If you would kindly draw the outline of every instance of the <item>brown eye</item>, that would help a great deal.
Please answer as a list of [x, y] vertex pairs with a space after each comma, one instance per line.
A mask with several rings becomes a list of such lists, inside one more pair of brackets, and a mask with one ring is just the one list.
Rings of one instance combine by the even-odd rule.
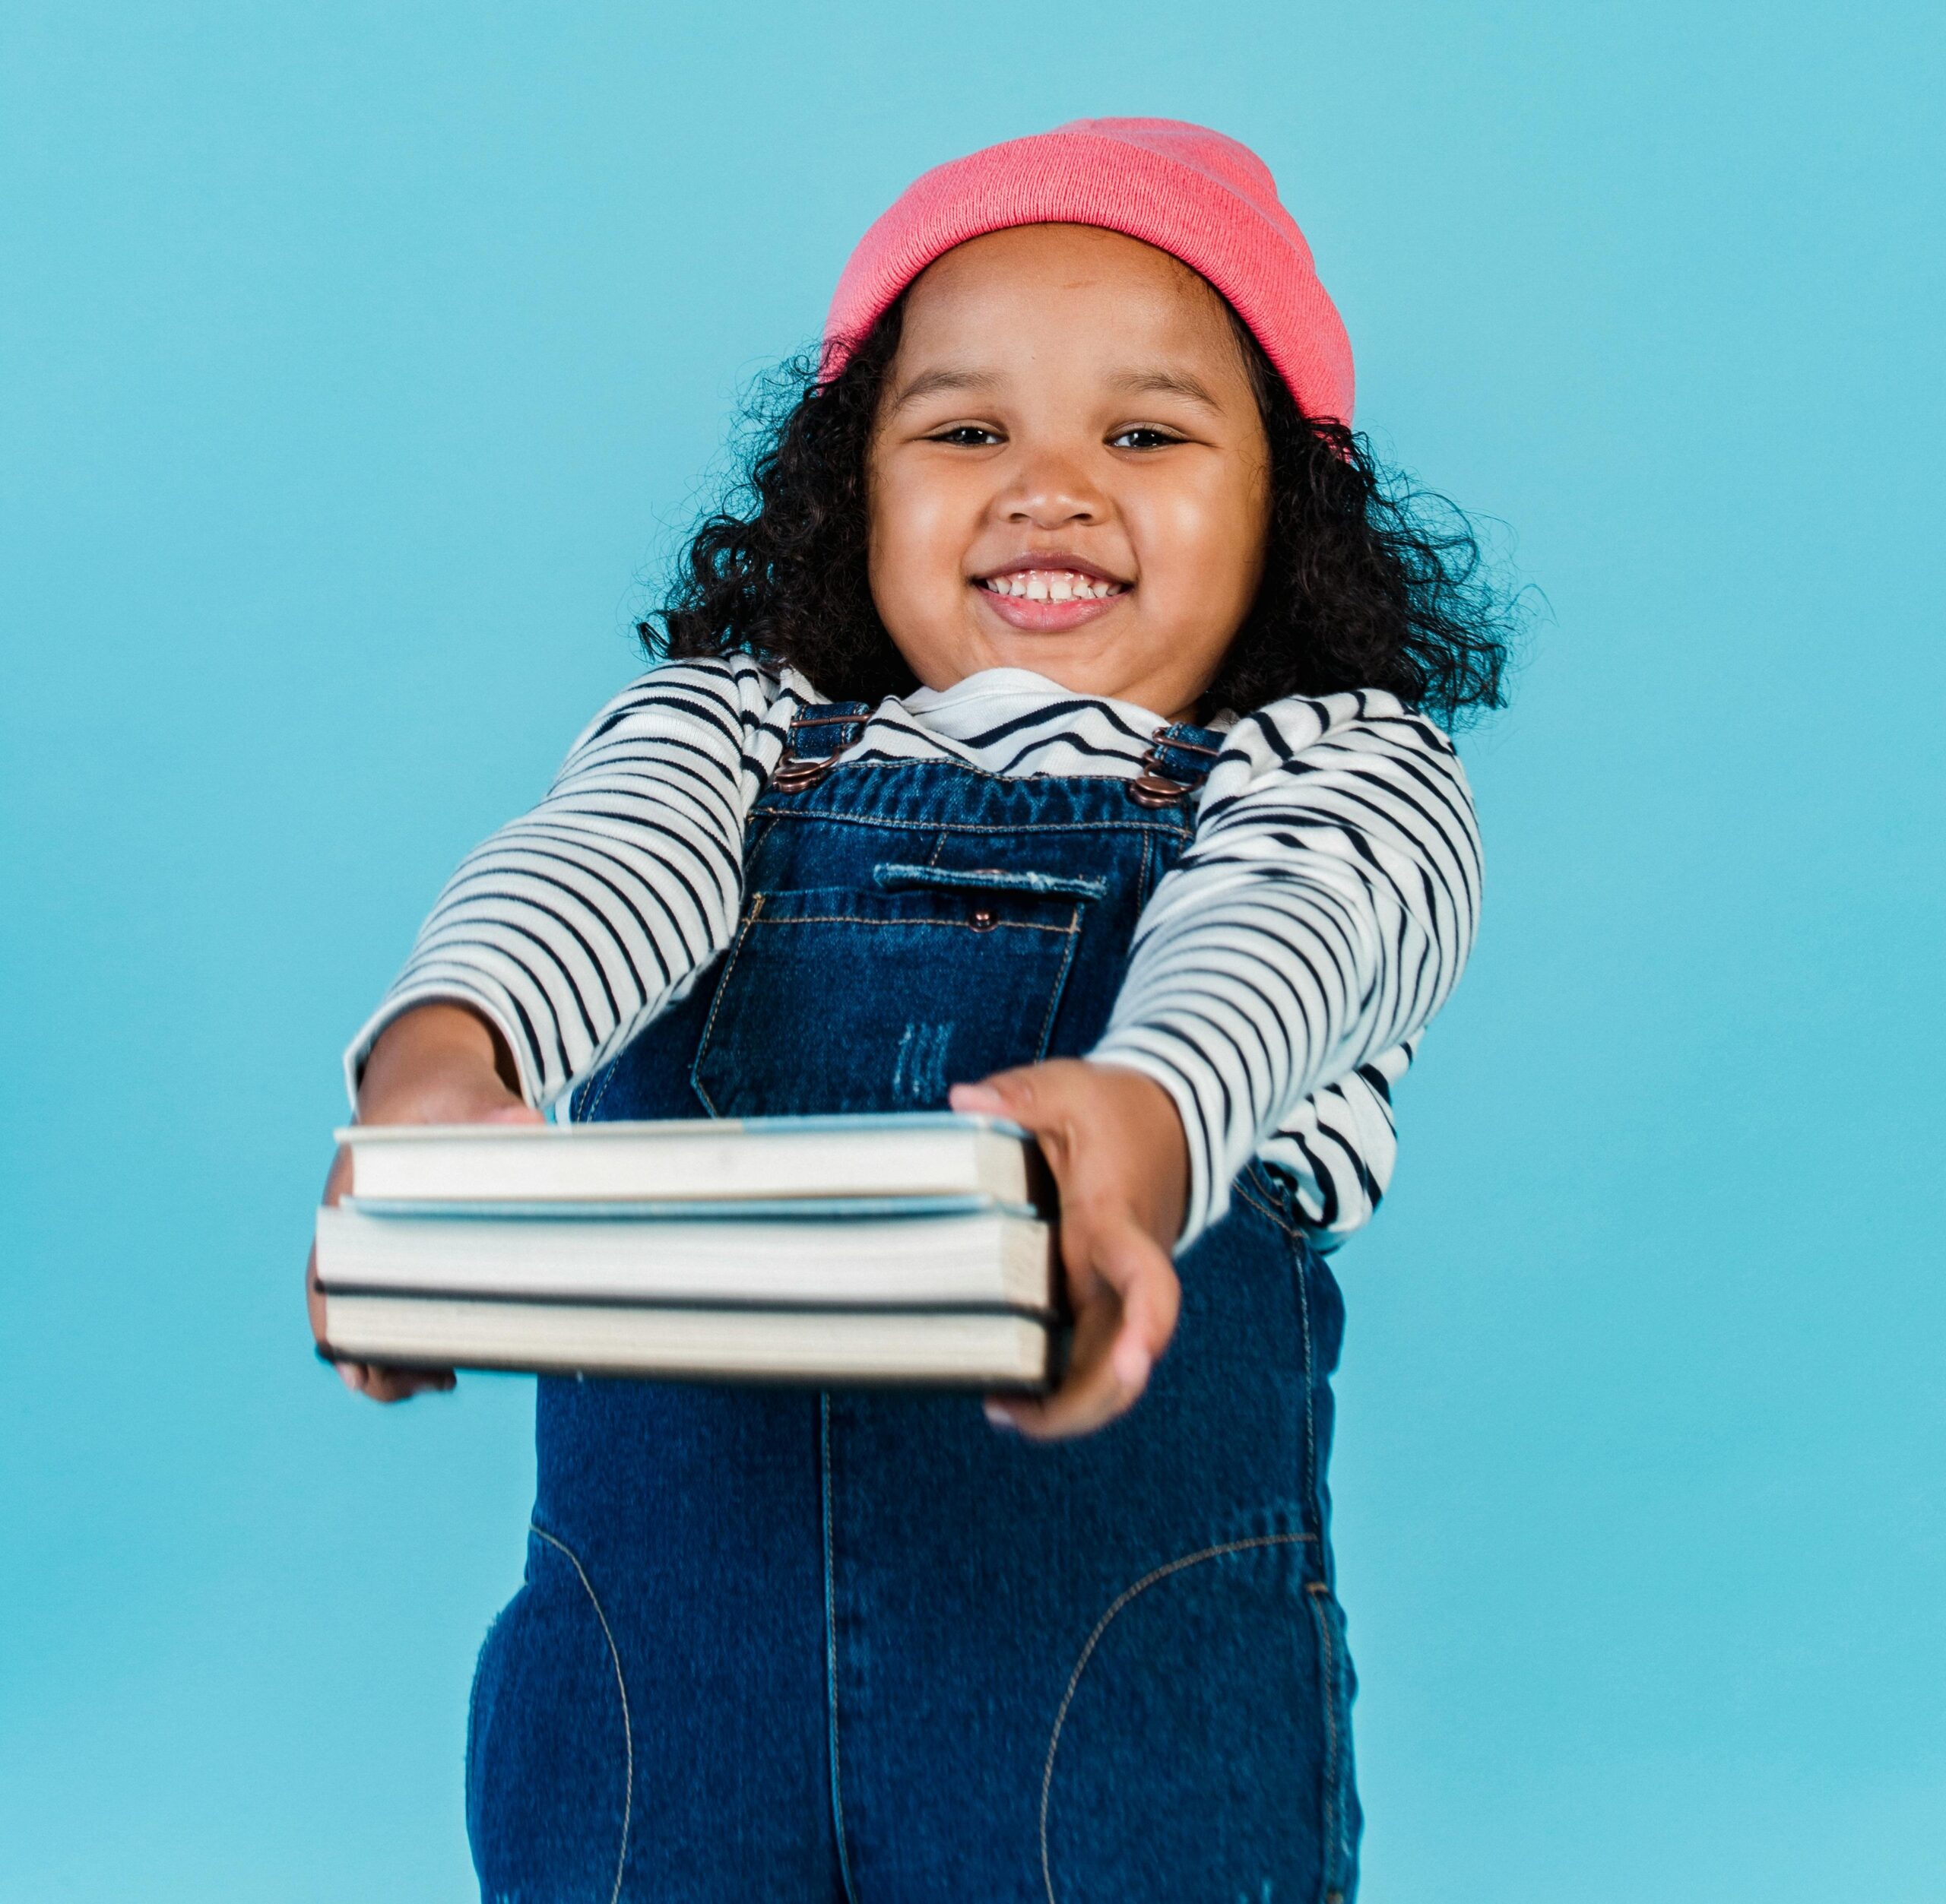
[[984, 447], [1002, 440], [997, 433], [978, 426], [964, 425], [956, 426], [930, 437], [927, 440], [957, 447]]
[[1183, 439], [1162, 430], [1146, 426], [1136, 426], [1120, 432], [1108, 439], [1109, 446], [1146, 451], [1173, 445]]

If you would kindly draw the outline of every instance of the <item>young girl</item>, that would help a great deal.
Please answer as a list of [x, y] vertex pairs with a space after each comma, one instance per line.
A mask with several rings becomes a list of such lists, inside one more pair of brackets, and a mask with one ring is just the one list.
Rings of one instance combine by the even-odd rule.
[[[1479, 850], [1464, 776], [1434, 718], [1498, 698], [1504, 629], [1463, 527], [1435, 534], [1384, 491], [1353, 436], [1349, 345], [1266, 169], [1232, 141], [1176, 122], [1107, 119], [996, 147], [923, 176], [871, 230], [842, 275], [820, 360], [754, 465], [746, 505], [703, 523], [643, 674], [580, 737], [547, 799], [461, 866], [347, 1063], [362, 1120], [531, 1120], [566, 1091], [577, 1120], [941, 1109], [1003, 1114], [1037, 1134], [1057, 1177], [1076, 1348], [1060, 1389], [1038, 1402], [544, 1379], [527, 1579], [482, 1649], [469, 1725], [467, 1818], [484, 1896], [495, 1899], [1349, 1899], [1359, 1827], [1346, 1719], [1353, 1682], [1331, 1578], [1325, 1472], [1342, 1307], [1322, 1253], [1368, 1219], [1391, 1171], [1390, 1090], [1464, 963], [1477, 913]], [[452, 1380], [347, 1366], [347, 1382], [383, 1400]]]

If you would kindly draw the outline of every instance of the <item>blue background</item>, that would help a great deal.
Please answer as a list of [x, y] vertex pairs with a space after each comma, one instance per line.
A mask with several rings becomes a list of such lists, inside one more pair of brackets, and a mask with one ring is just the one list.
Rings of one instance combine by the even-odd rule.
[[1937, 7], [1780, 4], [1034, 5], [118, 6], [13, 0], [0, 40], [5, 835], [0, 1375], [0, 1895], [9, 1899], [464, 1897], [460, 1746], [473, 1649], [518, 1574], [531, 1464], [527, 1386], [489, 1379], [392, 1412], [353, 1399], [309, 1357], [297, 1276], [341, 1098], [337, 1060], [457, 856], [536, 794], [582, 720], [633, 667], [626, 624], [702, 490], [743, 379], [811, 337], [842, 257], [872, 216], [923, 166], [1082, 112], [1154, 112], [1214, 122], [1263, 152], [1309, 233], [1359, 349], [1362, 420], [1401, 461], [1517, 531], [1517, 559], [1551, 604], [1513, 711], [1466, 743], [1490, 842], [1489, 908], [1475, 965], [1402, 1095], [1403, 1167], [1378, 1225], [1339, 1259], [1352, 1310], [1337, 1475], [1342, 1576], [1365, 1689], [1358, 1712], [1372, 1904], [1937, 1899], [1946, 1894], [1946, 1292], [1941, 1290], [1939, 486], [1942, 43]]

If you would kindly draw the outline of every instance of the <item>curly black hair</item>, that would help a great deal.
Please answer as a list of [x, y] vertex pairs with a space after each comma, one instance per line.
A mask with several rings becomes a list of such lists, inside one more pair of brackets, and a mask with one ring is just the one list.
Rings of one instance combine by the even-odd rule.
[[[1380, 470], [1365, 439], [1336, 422], [1306, 417], [1252, 334], [1231, 312], [1269, 442], [1272, 496], [1264, 572], [1255, 602], [1204, 696], [1204, 708], [1250, 711], [1288, 695], [1380, 689], [1450, 726], [1469, 711], [1502, 705], [1521, 599], [1494, 584], [1469, 521], [1449, 501]], [[903, 301], [894, 304], [829, 382], [820, 382], [814, 353], [787, 363], [753, 401], [745, 432], [748, 451], [737, 487], [694, 531], [664, 607], [636, 628], [651, 659], [750, 654], [772, 666], [794, 665], [832, 699], [875, 702], [917, 685], [875, 610], [867, 576], [867, 458], [886, 376], [899, 344]]]

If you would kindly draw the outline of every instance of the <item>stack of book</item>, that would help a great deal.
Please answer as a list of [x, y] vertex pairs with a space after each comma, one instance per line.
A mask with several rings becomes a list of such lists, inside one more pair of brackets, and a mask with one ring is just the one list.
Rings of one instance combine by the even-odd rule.
[[391, 1365], [840, 1385], [911, 1384], [1035, 1392], [1055, 1379], [1061, 1332], [1048, 1178], [1033, 1141], [1014, 1126], [984, 1117], [919, 1114], [559, 1126], [358, 1126], [337, 1134], [353, 1155], [350, 1193], [318, 1215], [316, 1259], [328, 1357]]

